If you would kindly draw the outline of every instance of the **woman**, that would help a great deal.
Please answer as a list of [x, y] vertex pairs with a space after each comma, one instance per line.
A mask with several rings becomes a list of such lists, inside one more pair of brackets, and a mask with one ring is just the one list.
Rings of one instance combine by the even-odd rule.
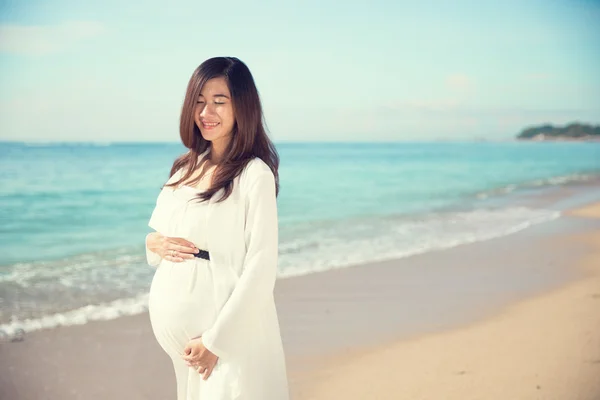
[[273, 292], [276, 276], [278, 249], [278, 227], [277, 206], [279, 157], [263, 126], [260, 99], [251, 74], [245, 63], [233, 57], [218, 57], [207, 60], [196, 69], [189, 81], [180, 119], [181, 142], [190, 150], [174, 162], [169, 179], [160, 192], [148, 225], [156, 231], [149, 234], [146, 240], [148, 264], [157, 267], [150, 289], [149, 314], [156, 339], [172, 360], [176, 375], [178, 400], [285, 400], [289, 398], [285, 362]]

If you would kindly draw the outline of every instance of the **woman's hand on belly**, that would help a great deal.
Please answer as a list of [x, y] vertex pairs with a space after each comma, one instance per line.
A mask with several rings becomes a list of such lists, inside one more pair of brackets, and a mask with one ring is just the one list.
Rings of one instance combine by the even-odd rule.
[[204, 380], [208, 379], [212, 372], [219, 358], [215, 354], [211, 352], [203, 345], [202, 338], [198, 337], [190, 340], [184, 350], [183, 360], [187, 362], [188, 366], [193, 367], [201, 374]]
[[194, 254], [198, 253], [199, 249], [191, 242], [183, 238], [165, 236], [157, 232], [152, 232], [147, 236], [146, 244], [149, 250], [161, 256], [163, 259], [174, 262], [182, 262], [187, 259], [193, 259], [195, 258]]

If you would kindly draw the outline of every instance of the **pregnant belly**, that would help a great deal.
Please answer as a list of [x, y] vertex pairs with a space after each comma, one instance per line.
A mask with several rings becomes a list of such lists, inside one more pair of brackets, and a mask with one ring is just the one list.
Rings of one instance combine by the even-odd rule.
[[216, 312], [214, 303], [212, 275], [207, 260], [191, 260], [180, 263], [163, 262], [156, 270], [150, 289], [149, 300], [149, 314], [152, 328], [157, 340], [163, 349], [172, 357], [177, 357], [181, 355], [189, 340], [200, 335], [212, 325], [216, 316]]

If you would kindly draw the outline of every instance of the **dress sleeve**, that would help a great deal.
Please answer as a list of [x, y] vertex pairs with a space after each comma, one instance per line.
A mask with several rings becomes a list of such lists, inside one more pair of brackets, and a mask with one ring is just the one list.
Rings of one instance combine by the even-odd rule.
[[159, 265], [162, 259], [160, 255], [156, 253], [151, 251], [148, 247], [147, 242], [145, 247], [146, 251], [146, 255], [147, 263], [151, 266], [155, 267]]
[[[164, 195], [164, 187], [159, 194], [154, 208], [147, 226], [164, 235], [168, 231], [169, 223], [169, 216], [165, 214], [164, 210], [159, 206], [160, 202], [160, 197]], [[158, 266], [162, 258], [157, 254], [151, 251], [148, 247], [146, 242], [146, 255], [147, 261], [150, 266]], [[174, 173], [172, 177], [170, 177], [167, 183], [173, 182], [182, 176], [182, 170], [180, 169]]]
[[161, 211], [157, 201], [157, 204], [154, 209], [152, 213], [149, 221], [148, 226], [159, 233], [164, 234], [168, 231], [169, 222], [168, 217]]
[[[168, 231], [169, 223], [169, 215], [165, 214], [164, 210], [160, 206], [161, 196], [164, 196], [167, 189], [163, 188], [159, 194], [154, 208], [149, 221], [148, 226], [158, 232], [163, 234]], [[178, 169], [168, 180], [165, 184], [168, 184], [174, 182], [179, 179], [182, 175], [182, 169]]]
[[240, 335], [244, 335], [245, 328], [259, 317], [272, 298], [276, 277], [278, 257], [278, 222], [275, 180], [272, 172], [268, 171], [260, 175], [253, 183], [246, 198], [246, 222], [244, 234], [247, 247], [242, 273], [232, 293], [218, 315], [214, 324], [202, 335], [203, 343], [208, 350], [220, 357], [234, 353], [235, 344], [239, 341]]

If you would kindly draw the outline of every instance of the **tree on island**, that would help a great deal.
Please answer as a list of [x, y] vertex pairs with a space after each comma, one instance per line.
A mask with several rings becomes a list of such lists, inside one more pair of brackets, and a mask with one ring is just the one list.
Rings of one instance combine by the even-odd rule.
[[593, 138], [600, 139], [600, 125], [596, 126], [588, 124], [572, 123], [563, 127], [555, 126], [549, 124], [540, 126], [527, 128], [517, 135], [517, 139], [536, 139], [540, 140], [549, 139], [572, 139]]

